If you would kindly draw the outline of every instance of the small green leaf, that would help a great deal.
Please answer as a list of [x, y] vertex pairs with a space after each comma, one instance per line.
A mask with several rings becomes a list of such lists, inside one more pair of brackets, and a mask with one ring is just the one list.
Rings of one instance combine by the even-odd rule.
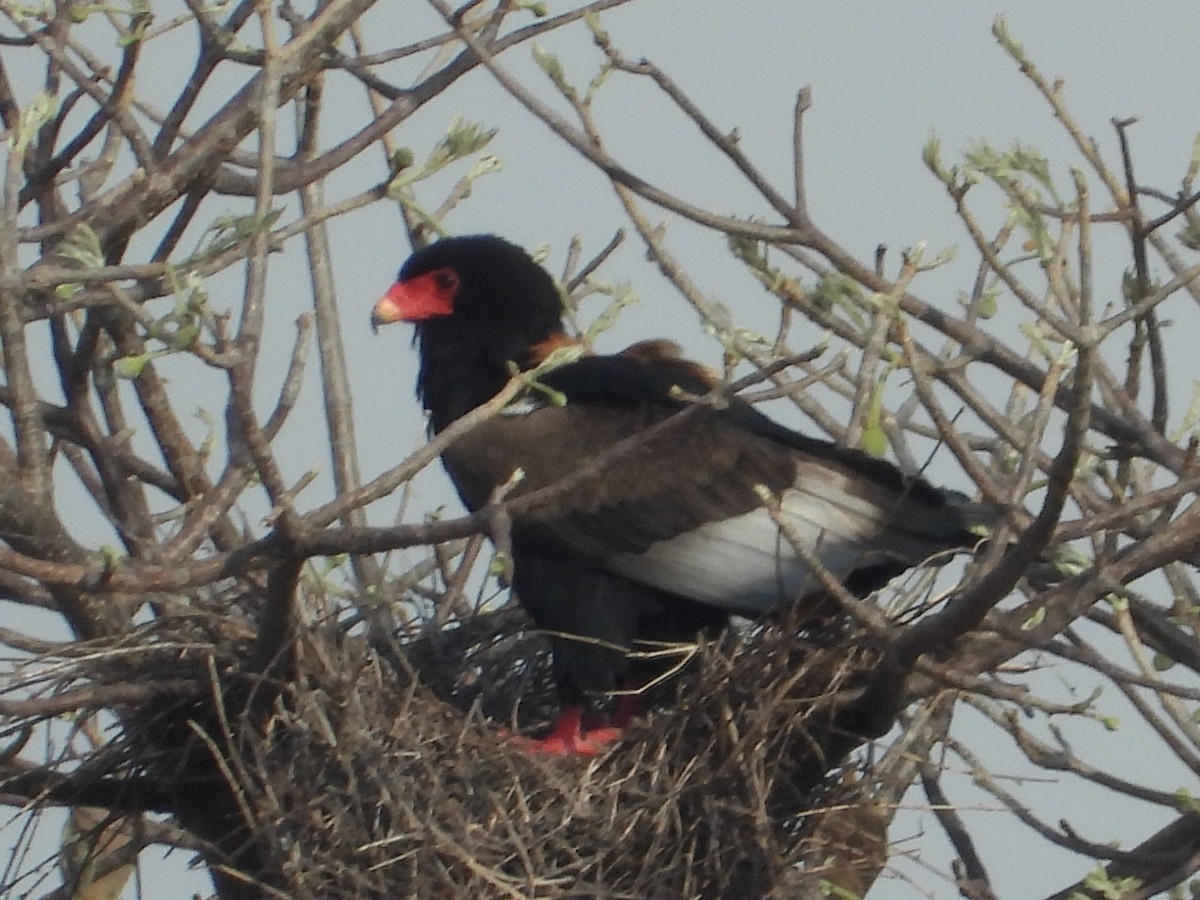
[[860, 894], [839, 885], [827, 879], [821, 879], [819, 882], [819, 890], [822, 896], [834, 900], [863, 900]]
[[1177, 239], [1186, 247], [1192, 250], [1200, 250], [1200, 227], [1194, 224], [1190, 223], [1177, 233]]
[[229, 215], [217, 217], [208, 227], [201, 239], [201, 246], [193, 256], [192, 260], [201, 260], [210, 258], [238, 246], [262, 231], [269, 230], [282, 215], [284, 210], [280, 207], [271, 209], [261, 220], [255, 215]]
[[886, 453], [888, 445], [888, 438], [882, 426], [883, 402], [884, 391], [888, 375], [890, 371], [890, 367], [877, 380], [870, 397], [864, 418], [864, 428], [860, 441], [860, 448], [869, 455], [876, 458], [882, 458]]
[[447, 134], [439, 146], [445, 148], [445, 152], [453, 159], [458, 159], [483, 149], [497, 134], [497, 128], [488, 129], [477, 123], [468, 122], [457, 116], [452, 122]]
[[1046, 611], [1045, 607], [1039, 607], [1021, 624], [1021, 630], [1026, 631], [1032, 630], [1041, 624], [1044, 620], [1046, 616]]
[[1028, 61], [1022, 45], [1012, 37], [1006, 19], [1003, 15], [999, 15], [994, 19], [992, 31], [993, 35], [1009, 55], [1020, 64], [1025, 65]]
[[1132, 877], [1114, 877], [1102, 868], [1093, 869], [1084, 879], [1083, 883], [1094, 895], [1098, 895], [1105, 900], [1119, 900], [1132, 894], [1143, 884], [1140, 879]]
[[547, 75], [560, 92], [569, 97], [575, 98], [575, 91], [568, 81], [563, 67], [557, 56], [544, 49], [541, 45], [535, 43], [532, 50], [532, 54], [535, 62]]
[[941, 146], [940, 139], [936, 134], [931, 132], [922, 149], [922, 159], [926, 166], [932, 171], [940, 175], [944, 170], [941, 160]]
[[595, 43], [599, 47], [603, 49], [608, 47], [611, 43], [610, 34], [601, 26], [600, 17], [593, 11], [589, 11], [584, 14], [584, 19], [585, 23], [591, 32]]
[[1089, 559], [1078, 549], [1065, 545], [1061, 545], [1054, 549], [1048, 558], [1057, 573], [1066, 577], [1075, 576], [1087, 570], [1090, 564]]
[[507, 555], [502, 552], [497, 551], [492, 557], [488, 565], [488, 575], [494, 577], [498, 577], [505, 574], [508, 569], [509, 563], [509, 559]]
[[186, 350], [192, 347], [195, 341], [199, 336], [201, 329], [200, 323], [194, 322], [181, 327], [170, 337], [169, 346], [175, 350]]
[[986, 290], [980, 297], [978, 308], [978, 314], [979, 318], [986, 320], [994, 317], [998, 310], [998, 304], [999, 290]]
[[871, 457], [881, 458], [886, 455], [889, 444], [888, 438], [883, 428], [877, 424], [864, 428], [860, 441], [860, 448]]
[[322, 574], [327, 575], [335, 571], [349, 560], [349, 555], [344, 553], [340, 553], [325, 558], [322, 568]]
[[1193, 139], [1192, 149], [1188, 167], [1184, 179], [1185, 185], [1191, 185], [1200, 170], [1200, 132]]
[[597, 336], [613, 326], [624, 309], [639, 302], [640, 298], [629, 283], [624, 282], [613, 285], [595, 282], [590, 282], [599, 292], [610, 297], [610, 303], [590, 324], [582, 337], [585, 345], [591, 346]]
[[503, 163], [499, 158], [491, 154], [483, 154], [473, 165], [466, 175], [467, 179], [472, 181], [482, 176], [490, 174], [499, 171], [503, 168]]
[[1142, 299], [1140, 283], [1136, 274], [1132, 269], [1125, 269], [1122, 275], [1122, 294], [1127, 305], [1131, 305], [1135, 304]]
[[59, 255], [76, 262], [87, 268], [98, 268], [104, 266], [105, 261], [98, 235], [95, 230], [85, 223], [80, 223], [73, 228], [66, 239], [56, 248]]
[[911, 265], [918, 272], [930, 271], [952, 262], [957, 253], [956, 248], [952, 246], [942, 249], [929, 263], [924, 260], [926, 247], [923, 241], [903, 250], [902, 257], [906, 265]]
[[415, 163], [415, 153], [410, 147], [399, 147], [393, 152], [389, 161], [392, 174], [398, 174], [410, 168]]
[[[406, 187], [437, 173], [450, 164], [480, 151], [493, 139], [498, 131], [465, 120], [457, 115], [451, 122], [444, 137], [433, 148], [424, 162], [414, 167], [412, 163], [412, 153], [405, 148], [393, 155], [392, 163], [394, 175], [388, 186], [388, 195], [396, 199], [403, 199]], [[473, 170], [467, 177], [472, 178], [499, 169], [499, 161], [492, 157], [487, 157], [476, 164], [478, 171]]]
[[50, 121], [57, 112], [59, 104], [57, 96], [44, 91], [36, 94], [22, 110], [18, 120], [17, 127], [10, 132], [8, 142], [18, 156], [22, 156], [36, 133], [46, 122]]
[[197, 408], [194, 412], [194, 416], [205, 425], [205, 435], [200, 445], [198, 452], [202, 460], [207, 460], [216, 444], [218, 436], [217, 420], [210, 411], [204, 408]]
[[589, 82], [586, 93], [587, 102], [590, 102], [597, 92], [601, 89], [614, 69], [607, 64], [600, 67], [597, 73]]
[[865, 329], [869, 322], [863, 311], [865, 300], [864, 292], [859, 284], [849, 277], [840, 273], [830, 273], [822, 276], [811, 291], [812, 300], [818, 308], [829, 310], [840, 309], [857, 328]]
[[149, 352], [120, 358], [113, 363], [113, 370], [118, 377], [128, 379], [135, 379], [140, 375], [146, 366], [155, 358], [163, 354], [160, 352]]
[[1153, 666], [1155, 670], [1161, 672], [1166, 671], [1175, 666], [1176, 661], [1166, 654], [1160, 653], [1155, 653], [1153, 657]]

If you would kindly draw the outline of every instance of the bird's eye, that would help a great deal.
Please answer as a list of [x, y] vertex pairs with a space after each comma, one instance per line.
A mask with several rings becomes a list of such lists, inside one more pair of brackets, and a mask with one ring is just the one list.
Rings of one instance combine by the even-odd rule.
[[442, 291], [448, 292], [456, 290], [459, 284], [459, 279], [456, 273], [450, 269], [441, 269], [432, 273], [434, 284]]

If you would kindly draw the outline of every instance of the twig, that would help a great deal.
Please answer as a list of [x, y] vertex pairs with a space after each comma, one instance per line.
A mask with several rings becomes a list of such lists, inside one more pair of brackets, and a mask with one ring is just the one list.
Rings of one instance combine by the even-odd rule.
[[990, 880], [968, 830], [942, 790], [937, 767], [927, 761], [921, 772], [921, 783], [934, 815], [957, 853], [963, 869], [962, 876], [956, 871], [961, 893], [970, 900], [994, 900], [994, 895], [990, 889]]
[[805, 178], [805, 163], [803, 139], [803, 120], [805, 113], [812, 107], [812, 87], [807, 85], [798, 92], [794, 110], [793, 139], [792, 138], [794, 191], [794, 212], [804, 219], [808, 218]]

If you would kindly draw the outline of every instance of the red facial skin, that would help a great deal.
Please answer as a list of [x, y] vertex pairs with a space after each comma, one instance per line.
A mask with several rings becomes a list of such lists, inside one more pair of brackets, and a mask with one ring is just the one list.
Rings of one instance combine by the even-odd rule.
[[402, 281], [397, 281], [375, 305], [372, 315], [373, 326], [403, 321], [420, 322], [433, 317], [451, 315], [460, 284], [459, 276], [454, 270], [446, 268], [436, 270]]

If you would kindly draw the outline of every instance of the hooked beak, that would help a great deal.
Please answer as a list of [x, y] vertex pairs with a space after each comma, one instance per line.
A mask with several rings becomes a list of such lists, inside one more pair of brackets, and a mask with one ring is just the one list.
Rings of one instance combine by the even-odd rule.
[[373, 334], [377, 334], [380, 326], [402, 321], [406, 318], [399, 303], [403, 289], [401, 284], [397, 281], [377, 302], [373, 308], [370, 321]]

